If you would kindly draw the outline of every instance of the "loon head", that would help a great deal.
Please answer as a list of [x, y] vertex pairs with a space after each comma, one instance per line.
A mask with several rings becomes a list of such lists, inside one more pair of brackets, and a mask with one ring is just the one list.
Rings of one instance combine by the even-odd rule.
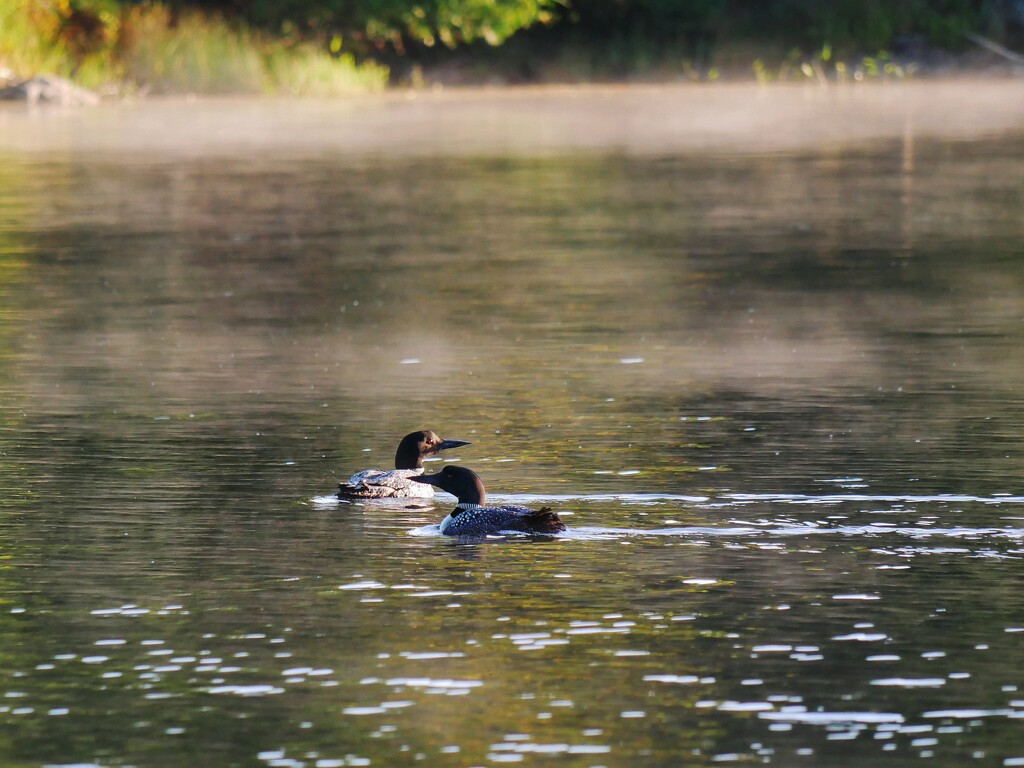
[[432, 431], [422, 430], [406, 435], [399, 444], [395, 457], [395, 469], [413, 469], [422, 468], [422, 458], [447, 449], [471, 444], [465, 441], [451, 440], [444, 440]]
[[485, 501], [485, 490], [482, 482], [475, 472], [464, 467], [452, 465], [448, 465], [434, 475], [423, 475], [409, 478], [414, 481], [433, 485], [444, 491], [456, 496], [460, 505], [483, 505]]

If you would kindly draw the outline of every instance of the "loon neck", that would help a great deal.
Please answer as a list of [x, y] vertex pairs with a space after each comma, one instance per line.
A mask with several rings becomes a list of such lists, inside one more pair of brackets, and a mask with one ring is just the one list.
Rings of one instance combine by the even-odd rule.
[[461, 514], [467, 512], [471, 512], [481, 506], [480, 504], [472, 502], [460, 502], [456, 506], [452, 513], [452, 517], [456, 517]]
[[422, 457], [416, 444], [407, 444], [404, 440], [400, 445], [396, 453], [395, 460], [395, 468], [400, 470], [407, 469], [423, 469]]
[[455, 489], [459, 507], [470, 509], [484, 505], [486, 501], [486, 493], [481, 480], [473, 472], [470, 477], [471, 482], [467, 483], [462, 487]]

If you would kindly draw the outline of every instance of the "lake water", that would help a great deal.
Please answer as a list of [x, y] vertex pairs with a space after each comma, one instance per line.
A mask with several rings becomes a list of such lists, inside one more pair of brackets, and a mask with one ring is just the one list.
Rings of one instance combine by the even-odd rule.
[[[825, 89], [639, 88], [416, 94], [325, 104], [264, 101], [152, 102], [74, 111], [0, 109], [0, 765], [137, 766], [693, 766], [734, 763], [785, 766], [1024, 766], [1024, 81]], [[452, 502], [339, 504], [329, 497], [337, 482], [364, 467], [388, 465], [401, 435], [423, 427], [473, 443], [444, 458], [476, 469], [495, 499], [557, 506], [571, 530], [559, 537], [461, 541], [432, 534]]]

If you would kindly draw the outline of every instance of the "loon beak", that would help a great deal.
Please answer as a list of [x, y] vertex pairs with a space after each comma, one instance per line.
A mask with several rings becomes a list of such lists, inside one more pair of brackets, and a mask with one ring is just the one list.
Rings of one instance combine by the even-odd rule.
[[438, 475], [425, 475], [413, 476], [409, 478], [410, 480], [424, 484], [437, 485], [437, 481]]
[[434, 448], [432, 452], [438, 452], [444, 450], [455, 448], [471, 444], [469, 441], [450, 440], [444, 440]]

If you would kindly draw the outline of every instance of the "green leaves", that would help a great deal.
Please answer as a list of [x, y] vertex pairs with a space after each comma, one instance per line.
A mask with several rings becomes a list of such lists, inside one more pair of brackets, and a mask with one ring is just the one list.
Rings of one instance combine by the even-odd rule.
[[519, 30], [551, 19], [553, 11], [558, 4], [556, 0], [506, 0], [499, 2], [492, 0], [426, 0], [414, 3], [401, 0], [368, 0], [358, 4], [357, 14], [362, 16], [363, 28], [372, 43], [400, 43], [402, 38], [428, 46], [439, 44], [452, 48], [460, 44], [483, 40], [492, 45], [497, 45]]

